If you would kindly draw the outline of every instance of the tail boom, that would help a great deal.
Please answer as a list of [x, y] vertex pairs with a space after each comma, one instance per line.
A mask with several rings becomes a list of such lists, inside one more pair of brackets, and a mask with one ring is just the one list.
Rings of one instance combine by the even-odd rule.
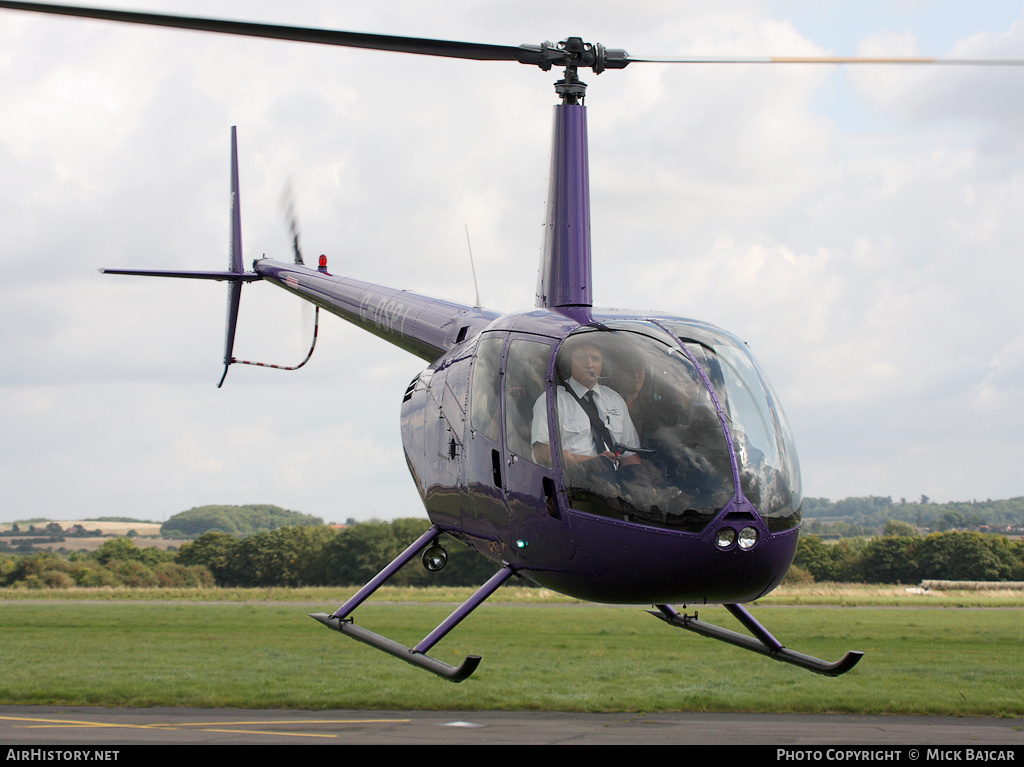
[[308, 301], [429, 362], [433, 362], [462, 340], [480, 331], [500, 315], [496, 312], [471, 307], [411, 292], [339, 276], [297, 265], [265, 259], [255, 262], [254, 269], [259, 277], [301, 297]]

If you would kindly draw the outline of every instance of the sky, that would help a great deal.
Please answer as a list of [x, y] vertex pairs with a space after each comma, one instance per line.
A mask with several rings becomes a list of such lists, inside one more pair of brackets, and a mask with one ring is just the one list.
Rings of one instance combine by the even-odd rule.
[[[291, 188], [306, 256], [327, 255], [332, 272], [471, 304], [475, 302], [467, 230], [483, 305], [502, 312], [532, 307], [544, 216], [555, 73], [510, 63], [455, 61], [0, 11], [0, 521], [121, 516], [160, 521], [196, 505], [270, 503], [333, 521], [425, 515], [402, 454], [399, 420], [402, 393], [425, 363], [333, 317], [323, 318], [311, 363], [296, 373], [233, 365], [221, 390], [226, 286], [216, 283], [100, 275], [99, 267], [221, 269], [228, 259], [230, 127], [238, 126], [244, 258], [291, 258], [281, 194]], [[1024, 495], [1024, 258], [1024, 67], [633, 65], [624, 70], [587, 75], [595, 305], [667, 311], [719, 325], [746, 340], [770, 379], [793, 427], [807, 497], [871, 496], [963, 502]], [[105, 0], [106, 7], [509, 45], [579, 37], [640, 56], [872, 54], [1024, 58], [1024, 0], [965, 3], [954, 0], [757, 0], [621, 2], [460, 1]], [[308, 350], [311, 312], [291, 295], [256, 282], [244, 287], [235, 356], [285, 365], [299, 362]]]

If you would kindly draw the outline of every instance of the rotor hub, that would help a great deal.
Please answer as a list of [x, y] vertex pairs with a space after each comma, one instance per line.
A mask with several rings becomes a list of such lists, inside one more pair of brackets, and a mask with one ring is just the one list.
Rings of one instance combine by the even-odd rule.
[[629, 57], [626, 51], [619, 49], [607, 49], [604, 45], [585, 42], [581, 37], [570, 37], [556, 44], [547, 41], [538, 46], [530, 45], [520, 45], [518, 57], [520, 63], [536, 65], [544, 71], [548, 71], [554, 66], [565, 66], [565, 77], [555, 83], [555, 90], [564, 103], [573, 104], [580, 104], [585, 94], [586, 84], [578, 79], [576, 71], [580, 68], [591, 68], [597, 75], [608, 69], [623, 69], [629, 64]]

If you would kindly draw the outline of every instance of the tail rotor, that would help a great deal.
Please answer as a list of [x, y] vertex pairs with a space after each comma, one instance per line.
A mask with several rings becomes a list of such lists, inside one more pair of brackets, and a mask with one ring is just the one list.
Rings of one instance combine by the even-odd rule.
[[[289, 180], [282, 193], [280, 200], [280, 206], [291, 238], [294, 262], [298, 266], [304, 266], [300, 243], [300, 232], [295, 207], [291, 181]], [[299, 364], [292, 366], [286, 366], [238, 359], [231, 357], [229, 363], [226, 356], [226, 365], [233, 363], [243, 364], [285, 370], [296, 370], [304, 366], [310, 359], [315, 349], [318, 333], [319, 307], [315, 305], [311, 323], [308, 309], [303, 310], [303, 325], [304, 329], [312, 325], [312, 343], [306, 356]], [[240, 241], [238, 246], [240, 250]]]
[[284, 216], [292, 242], [292, 246], [294, 257], [294, 263], [297, 265], [304, 265], [300, 244], [300, 235], [297, 217], [295, 210], [294, 197], [290, 178], [285, 186], [280, 199], [280, 203], [281, 211]]

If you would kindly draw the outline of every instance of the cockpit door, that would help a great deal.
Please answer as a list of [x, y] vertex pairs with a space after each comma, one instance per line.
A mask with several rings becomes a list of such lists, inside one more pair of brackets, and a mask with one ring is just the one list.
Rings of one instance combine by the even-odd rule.
[[488, 332], [475, 344], [469, 403], [470, 425], [466, 435], [466, 483], [464, 487], [461, 510], [463, 530], [472, 536], [498, 547], [508, 527], [508, 513], [505, 500], [501, 428], [501, 382], [506, 338], [505, 334]]
[[503, 489], [514, 535], [525, 560], [564, 560], [572, 556], [574, 549], [570, 525], [549, 455], [535, 454], [534, 444], [540, 441], [547, 442], [551, 389], [549, 384], [553, 368], [554, 340], [534, 335], [512, 334], [506, 348], [502, 368], [503, 439], [502, 452]]

